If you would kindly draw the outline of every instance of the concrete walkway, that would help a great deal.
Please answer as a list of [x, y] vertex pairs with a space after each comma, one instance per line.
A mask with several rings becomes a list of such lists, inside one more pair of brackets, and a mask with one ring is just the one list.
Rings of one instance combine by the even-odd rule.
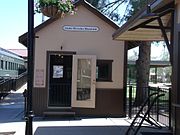
[[25, 88], [26, 90], [26, 85], [25, 85], [19, 89], [20, 90], [14, 91], [12, 90], [10, 94], [4, 98], [5, 99], [0, 100], [0, 135], [9, 135], [4, 133], [5, 132], [16, 132], [22, 130], [23, 127], [24, 129], [24, 123], [22, 117], [23, 119], [24, 113], [24, 98], [22, 94]]
[[[62, 135], [71, 135], [75, 133], [79, 135], [83, 134], [89, 135], [93, 134], [94, 135], [103, 135], [101, 134], [108, 135], [118, 135], [121, 130], [117, 127], [121, 125], [122, 126], [129, 125], [129, 123], [123, 119], [114, 118], [95, 118], [93, 119], [89, 118], [89, 119], [85, 118], [59, 119], [61, 120], [39, 118], [35, 117], [33, 123], [33, 129], [34, 135], [59, 135], [60, 132], [61, 134]], [[25, 133], [25, 122], [23, 118], [24, 116], [24, 98], [22, 94], [24, 90], [25, 90], [27, 86], [25, 85], [16, 91], [12, 91], [9, 95], [2, 100], [0, 100], [0, 135], [8, 135], [7, 131], [8, 132], [15, 132], [15, 135], [24, 135]]]
[[[125, 132], [130, 124], [131, 121], [127, 118], [86, 118], [58, 119], [49, 119], [39, 118], [35, 117], [33, 123], [33, 131], [34, 135], [124, 135]], [[24, 116], [24, 99], [22, 93], [26, 87], [26, 85], [25, 85], [16, 91], [12, 91], [5, 99], [1, 100], [0, 101], [0, 135], [25, 135], [25, 122], [23, 118]], [[151, 129], [145, 129], [145, 131], [151, 131], [155, 130], [156, 133], [156, 129], [149, 128]], [[161, 130], [157, 130], [158, 133]]]

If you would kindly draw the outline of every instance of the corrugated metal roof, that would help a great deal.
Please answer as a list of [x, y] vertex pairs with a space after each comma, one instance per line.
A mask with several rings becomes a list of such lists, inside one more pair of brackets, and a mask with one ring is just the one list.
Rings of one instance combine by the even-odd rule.
[[0, 49], [0, 54], [10, 57], [23, 60], [23, 58], [22, 58], [16, 54], [5, 49], [1, 48]]
[[27, 49], [8, 49], [9, 51], [14, 53], [22, 57], [27, 57]]
[[[154, 60], [152, 61], [150, 61], [150, 66], [153, 67], [166, 67], [171, 66], [171, 63], [168, 61], [164, 61], [156, 60], [158, 61]], [[128, 61], [128, 65], [136, 65], [136, 61], [130, 60]]]

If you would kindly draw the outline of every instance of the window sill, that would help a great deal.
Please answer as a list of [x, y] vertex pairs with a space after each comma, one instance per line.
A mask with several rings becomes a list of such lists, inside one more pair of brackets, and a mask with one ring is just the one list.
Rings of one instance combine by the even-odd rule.
[[113, 80], [96, 80], [96, 82], [113, 82]]

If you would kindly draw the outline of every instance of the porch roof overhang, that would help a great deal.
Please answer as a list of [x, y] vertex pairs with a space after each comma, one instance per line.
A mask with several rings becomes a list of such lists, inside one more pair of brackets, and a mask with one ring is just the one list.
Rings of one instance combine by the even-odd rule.
[[147, 7], [143, 9], [134, 16], [120, 28], [112, 35], [114, 40], [131, 41], [163, 41], [164, 39], [161, 29], [162, 28], [159, 24], [158, 18], [160, 18], [162, 22], [163, 26], [168, 38], [170, 39], [171, 25], [171, 21], [172, 19], [171, 14], [174, 9], [174, 7], [173, 0], [155, 0], [154, 2], [150, 3], [151, 13], [148, 14], [147, 11]]
[[[166, 67], [172, 66], [171, 65], [169, 61], [163, 61], [155, 60], [151, 60], [150, 63], [150, 67], [152, 68], [154, 68], [163, 67], [161, 68]], [[128, 65], [136, 66], [134, 65], [136, 65], [136, 61], [132, 60], [130, 60], [129, 62], [128, 60]]]

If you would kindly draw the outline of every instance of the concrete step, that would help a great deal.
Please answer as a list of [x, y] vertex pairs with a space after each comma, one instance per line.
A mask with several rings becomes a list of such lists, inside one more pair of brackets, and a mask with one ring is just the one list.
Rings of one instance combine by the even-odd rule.
[[54, 110], [49, 110], [44, 112], [43, 111], [44, 116], [75, 116], [75, 112], [70, 110], [56, 110], [58, 111]]
[[11, 132], [0, 132], [0, 135], [13, 135], [17, 132], [13, 131]]

